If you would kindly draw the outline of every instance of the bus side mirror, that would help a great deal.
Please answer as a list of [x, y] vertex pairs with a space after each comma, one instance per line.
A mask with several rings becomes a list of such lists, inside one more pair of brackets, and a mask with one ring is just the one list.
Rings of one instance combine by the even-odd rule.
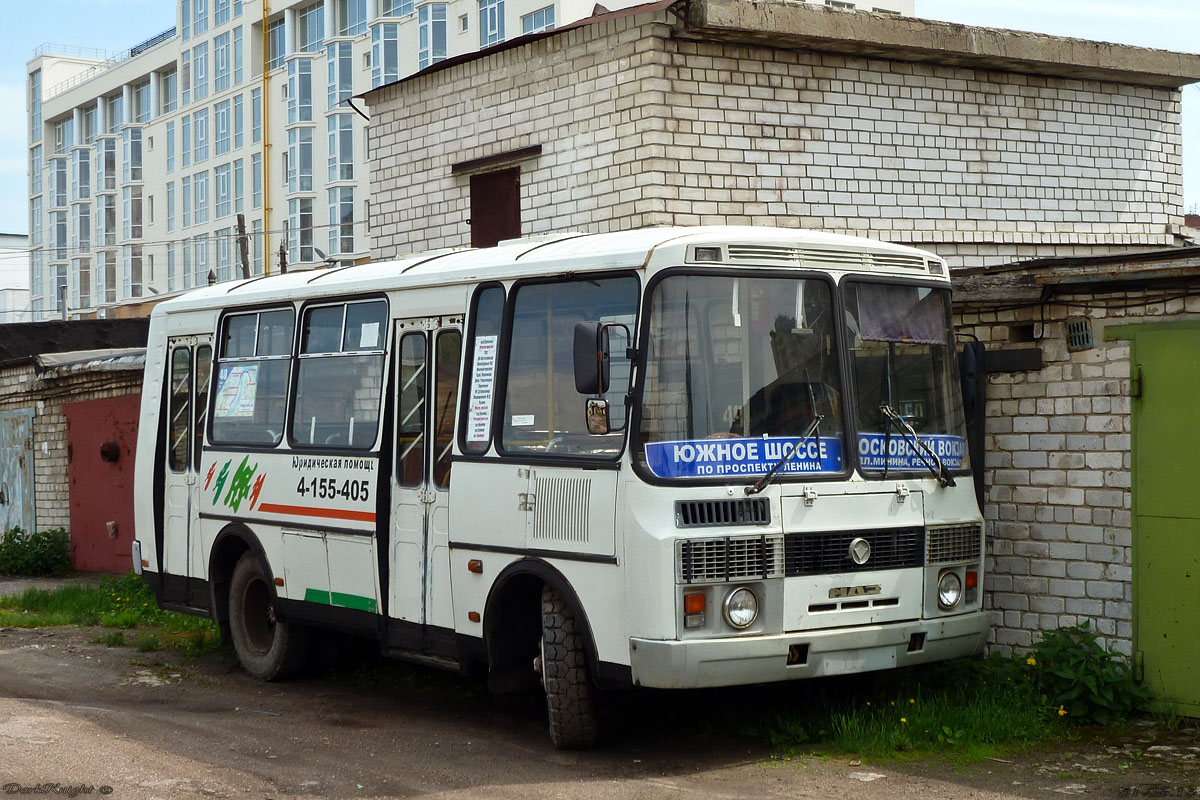
[[598, 321], [584, 321], [576, 324], [574, 331], [574, 341], [573, 354], [575, 387], [578, 393], [586, 395], [598, 395], [607, 392], [609, 381], [609, 347], [608, 326]]
[[608, 401], [602, 398], [589, 398], [586, 402], [586, 426], [590, 435], [604, 435], [611, 432], [609, 416], [609, 406]]

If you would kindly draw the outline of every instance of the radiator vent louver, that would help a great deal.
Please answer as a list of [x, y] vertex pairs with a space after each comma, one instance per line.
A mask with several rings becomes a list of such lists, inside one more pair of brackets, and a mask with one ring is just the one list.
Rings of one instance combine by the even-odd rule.
[[[884, 530], [852, 531], [833, 533], [793, 533], [785, 536], [785, 573], [787, 577], [902, 568], [921, 566], [924, 562], [924, 529], [920, 527]], [[871, 556], [864, 565], [855, 564], [850, 557], [850, 545], [856, 538], [864, 538], [871, 546]]]
[[771, 520], [770, 504], [766, 498], [744, 498], [739, 499], [704, 501], [676, 501], [676, 526], [680, 528], [689, 528], [758, 525], [769, 525]]
[[537, 477], [536, 484], [534, 514], [531, 534], [533, 539], [542, 541], [581, 544], [589, 542], [589, 530], [588, 525], [591, 482], [587, 479], [565, 478], [547, 478]]
[[980, 560], [982, 542], [981, 526], [977, 523], [932, 527], [928, 530], [928, 563], [935, 564]]
[[921, 256], [904, 254], [859, 252], [828, 249], [762, 245], [729, 245], [728, 250], [728, 260], [734, 262], [760, 262], [764, 261], [783, 262], [798, 266], [825, 267], [848, 269], [899, 268], [927, 271], [926, 260]]
[[684, 583], [714, 583], [782, 577], [784, 548], [782, 535], [723, 537], [704, 539], [681, 540], [677, 542], [677, 579]]

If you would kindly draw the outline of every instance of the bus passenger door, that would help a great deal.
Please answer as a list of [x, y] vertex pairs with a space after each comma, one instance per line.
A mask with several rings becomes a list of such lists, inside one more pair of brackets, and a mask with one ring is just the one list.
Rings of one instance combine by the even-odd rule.
[[[449, 483], [454, 422], [457, 405], [461, 340], [461, 316], [396, 321], [395, 369], [396, 383], [395, 454], [392, 487], [392, 532], [390, 560], [390, 615], [406, 622], [452, 629], [453, 611], [449, 595]], [[427, 641], [410, 645], [428, 648]]]
[[[164, 549], [161, 573], [189, 577], [203, 577], [206, 565], [202, 558], [197, 528], [200, 484], [199, 473], [204, 432], [208, 384], [211, 371], [211, 346], [208, 337], [175, 337], [168, 342], [167, 415], [163, 423], [166, 427], [167, 449], [164, 477]], [[190, 604], [195, 598], [173, 591], [171, 600]]]

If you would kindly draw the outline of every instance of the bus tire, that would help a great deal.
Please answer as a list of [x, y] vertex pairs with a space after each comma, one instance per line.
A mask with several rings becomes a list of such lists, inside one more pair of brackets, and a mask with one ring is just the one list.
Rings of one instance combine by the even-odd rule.
[[551, 740], [557, 749], [587, 748], [594, 743], [597, 735], [597, 724], [593, 691], [589, 676], [583, 639], [574, 616], [560, 592], [550, 585], [544, 585], [541, 596], [542, 624], [540, 663], [547, 704]]
[[233, 571], [229, 593], [229, 621], [231, 637], [240, 662], [247, 673], [257, 679], [267, 681], [284, 679], [295, 675], [303, 665], [306, 653], [307, 630], [276, 618], [274, 593], [260, 559], [253, 552], [246, 552], [239, 559]]

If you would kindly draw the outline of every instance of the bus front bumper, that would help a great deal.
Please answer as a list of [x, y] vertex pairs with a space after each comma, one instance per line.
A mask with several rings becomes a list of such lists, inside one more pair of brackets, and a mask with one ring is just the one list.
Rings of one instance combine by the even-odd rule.
[[629, 639], [633, 684], [652, 688], [698, 688], [775, 682], [801, 678], [838, 675], [907, 666], [978, 654], [984, 649], [989, 627], [988, 615], [982, 611], [933, 620], [920, 620], [846, 629], [713, 639], [671, 640]]

